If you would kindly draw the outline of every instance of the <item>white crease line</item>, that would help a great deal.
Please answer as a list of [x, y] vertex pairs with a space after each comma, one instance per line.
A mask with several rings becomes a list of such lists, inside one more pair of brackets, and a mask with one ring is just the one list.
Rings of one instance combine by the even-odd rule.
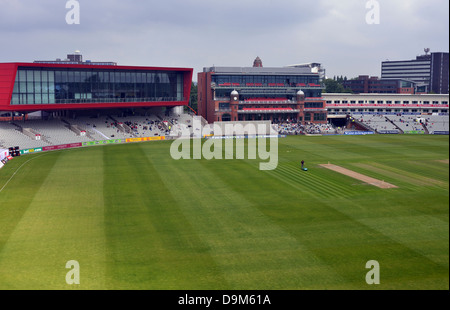
[[21, 168], [30, 161], [37, 158], [47, 155], [49, 154], [42, 154], [42, 155], [35, 157], [32, 158], [28, 160], [19, 167], [9, 179], [0, 190], [0, 194], [4, 189], [9, 183]]

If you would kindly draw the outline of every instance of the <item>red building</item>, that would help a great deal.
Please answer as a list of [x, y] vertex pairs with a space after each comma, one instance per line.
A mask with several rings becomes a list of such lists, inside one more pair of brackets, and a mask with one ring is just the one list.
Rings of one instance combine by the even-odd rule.
[[166, 107], [187, 106], [189, 101], [193, 70], [189, 68], [171, 68], [127, 66], [118, 66], [113, 63], [73, 63], [64, 62], [0, 63], [0, 112], [15, 112], [26, 113], [36, 111], [61, 111], [116, 108], [156, 107]]

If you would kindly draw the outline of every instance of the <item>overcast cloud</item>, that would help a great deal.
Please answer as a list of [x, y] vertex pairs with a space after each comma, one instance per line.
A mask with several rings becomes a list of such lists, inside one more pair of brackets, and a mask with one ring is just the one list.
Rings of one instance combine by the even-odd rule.
[[141, 0], [80, 0], [81, 14], [80, 25], [67, 25], [66, 20], [66, 0], [0, 0], [0, 62], [47, 60], [62, 58], [76, 50], [80, 50], [85, 60], [100, 61], [114, 61], [121, 65], [187, 67], [194, 68], [194, 76], [206, 66], [250, 66], [258, 55], [266, 68], [308, 62], [322, 62], [328, 76], [341, 75], [352, 77], [362, 74], [381, 76], [381, 61], [412, 59], [423, 53], [425, 46], [436, 52], [449, 52], [449, 0], [378, 0], [380, 7], [380, 24], [366, 24], [366, 0], [317, 0], [313, 1], [293, 0], [167, 0], [163, 1]]

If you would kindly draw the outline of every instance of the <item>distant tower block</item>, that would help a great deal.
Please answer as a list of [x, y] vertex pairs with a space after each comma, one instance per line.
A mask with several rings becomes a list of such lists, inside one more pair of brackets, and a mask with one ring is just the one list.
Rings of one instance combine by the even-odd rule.
[[254, 59], [253, 67], [263, 67], [261, 59], [258, 57], [256, 57], [255, 61]]
[[83, 62], [83, 58], [81, 52], [78, 50], [76, 50], [73, 54], [69, 54], [67, 55], [67, 59], [72, 62], [76, 62], [81, 63]]

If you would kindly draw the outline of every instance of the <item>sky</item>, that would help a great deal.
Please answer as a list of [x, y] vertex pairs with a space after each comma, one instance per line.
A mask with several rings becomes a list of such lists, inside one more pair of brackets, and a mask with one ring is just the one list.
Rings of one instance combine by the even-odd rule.
[[219, 66], [251, 67], [255, 58], [259, 55], [265, 67], [280, 67], [300, 63], [317, 62], [322, 64], [328, 77], [339, 76], [355, 77], [359, 75], [381, 76], [381, 62], [387, 60], [408, 60], [424, 53], [424, 48], [430, 48], [431, 52], [449, 52], [449, 0], [225, 0], [78, 0], [79, 8], [79, 24], [69, 24], [65, 16], [74, 17], [74, 6], [65, 7], [69, 0], [0, 0], [0, 62], [31, 62], [35, 60], [51, 60], [63, 58], [77, 50], [81, 51], [84, 60], [116, 62], [120, 65], [173, 67], [194, 68], [194, 82], [204, 67]]

